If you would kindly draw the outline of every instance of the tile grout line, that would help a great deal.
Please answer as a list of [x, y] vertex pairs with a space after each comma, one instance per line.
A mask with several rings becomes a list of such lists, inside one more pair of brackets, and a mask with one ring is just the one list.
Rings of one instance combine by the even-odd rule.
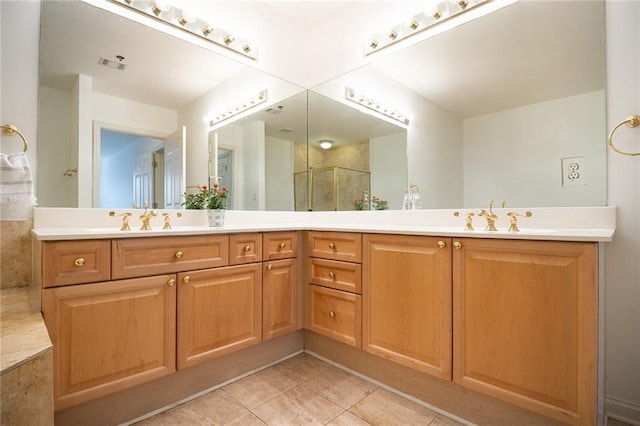
[[[243, 374], [211, 387], [178, 401], [174, 402], [163, 407], [152, 411], [129, 421], [123, 422], [117, 426], [129, 426], [181, 405], [228, 385], [256, 373], [274, 366], [289, 359], [304, 353], [302, 349], [284, 357], [265, 365], [247, 372]], [[248, 411], [255, 415], [251, 410]], [[240, 403], [245, 408], [244, 404]]]
[[435, 406], [396, 389], [383, 383], [369, 377], [356, 371], [334, 362], [312, 351], [304, 349], [304, 352], [343, 370], [348, 372], [353, 375], [376, 385], [399, 396], [417, 404], [423, 407], [431, 410], [448, 418], [468, 426], [477, 426], [477, 425], [467, 420], [445, 411]]

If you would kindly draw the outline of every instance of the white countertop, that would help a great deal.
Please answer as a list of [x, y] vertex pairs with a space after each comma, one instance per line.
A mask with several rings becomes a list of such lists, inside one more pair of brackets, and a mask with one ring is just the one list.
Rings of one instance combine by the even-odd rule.
[[[306, 230], [405, 234], [430, 236], [571, 241], [612, 242], [616, 226], [616, 207], [568, 207], [564, 208], [493, 209], [498, 218], [496, 225], [498, 231], [484, 231], [486, 223], [482, 217], [473, 217], [474, 231], [465, 230], [465, 214], [479, 209], [451, 209], [396, 211], [299, 212], [273, 212], [227, 211], [224, 228], [212, 228], [208, 226], [206, 212], [199, 210], [182, 210], [183, 217], [171, 217], [172, 229], [162, 230], [162, 217], [158, 216], [151, 221], [152, 230], [139, 231], [140, 223], [136, 213], [130, 219], [131, 231], [120, 231], [121, 218], [109, 216], [109, 209], [35, 208], [33, 236], [39, 240], [63, 240], [129, 238], [160, 236], [200, 235], [204, 234]], [[506, 214], [510, 211], [521, 213], [531, 211], [533, 216], [518, 218], [519, 233], [508, 231], [509, 219]], [[460, 211], [460, 218], [453, 215], [455, 211]], [[158, 212], [172, 212], [169, 210], [159, 210]], [[115, 211], [121, 213], [132, 209]]]

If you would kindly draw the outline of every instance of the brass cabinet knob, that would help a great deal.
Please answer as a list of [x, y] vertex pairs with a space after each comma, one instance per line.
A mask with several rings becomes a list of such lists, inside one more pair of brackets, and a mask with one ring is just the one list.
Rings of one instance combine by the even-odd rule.
[[179, 259], [181, 259], [183, 257], [184, 253], [182, 251], [178, 251], [175, 253], [175, 257]]
[[335, 273], [332, 271], [329, 272], [329, 277], [333, 279], [334, 277], [335, 279]]
[[74, 265], [78, 267], [80, 267], [84, 265], [86, 261], [85, 260], [85, 259], [81, 257], [74, 260]]
[[442, 249], [446, 247], [446, 243], [443, 241], [441, 240], [437, 242], [437, 246]]
[[456, 241], [453, 243], [453, 247], [457, 250], [461, 249], [462, 245], [460, 242]]
[[273, 265], [271, 264], [270, 263], [267, 267], [267, 270], [271, 270], [273, 269]]
[[190, 276], [186, 275], [188, 276], [184, 276], [183, 278], [183, 282], [185, 283], [189, 283], [190, 281]]
[[329, 314], [330, 318], [335, 318], [336, 315], [334, 311], [330, 311]]
[[251, 247], [250, 245], [246, 245], [244, 248], [244, 252], [246, 252], [247, 253], [251, 251]]
[[330, 249], [334, 249], [335, 247], [334, 243], [330, 242], [328, 245]]
[[284, 249], [286, 247], [286, 243], [285, 242], [281, 242], [279, 245], [280, 250], [281, 249]]
[[172, 278], [168, 280], [167, 284], [171, 287], [175, 286], [176, 282], [176, 280]]

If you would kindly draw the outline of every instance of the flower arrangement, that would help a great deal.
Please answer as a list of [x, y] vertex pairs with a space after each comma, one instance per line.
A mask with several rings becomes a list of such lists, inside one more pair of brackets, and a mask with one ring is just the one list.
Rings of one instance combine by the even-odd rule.
[[388, 201], [379, 198], [373, 195], [372, 200], [372, 208], [375, 210], [389, 210]]
[[[374, 210], [388, 210], [389, 206], [388, 205], [388, 201], [382, 199], [372, 195], [371, 202], [371, 208]], [[367, 207], [367, 203], [365, 200], [364, 196], [354, 200], [354, 210], [363, 210]]]
[[220, 187], [216, 181], [210, 189], [207, 185], [196, 185], [192, 187], [199, 191], [195, 193], [184, 193], [185, 202], [181, 204], [187, 209], [226, 209], [226, 202], [228, 194], [228, 187]]

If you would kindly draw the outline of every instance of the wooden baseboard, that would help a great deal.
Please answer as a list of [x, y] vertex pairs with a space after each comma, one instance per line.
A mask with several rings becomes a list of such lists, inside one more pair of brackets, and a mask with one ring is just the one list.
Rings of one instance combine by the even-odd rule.
[[403, 395], [407, 395], [415, 400], [425, 402], [421, 404], [442, 413], [447, 413], [478, 425], [558, 425], [562, 423], [461, 387], [450, 382], [422, 373], [333, 340], [305, 329], [304, 340], [305, 351], [315, 354], [349, 370], [357, 373]]
[[624, 401], [610, 397], [605, 397], [605, 406], [607, 418], [617, 420], [632, 425], [636, 425], [640, 426], [640, 405]]
[[240, 351], [182, 370], [170, 375], [94, 400], [55, 412], [55, 426], [89, 425], [95, 426], [121, 424], [133, 421], [175, 405], [179, 402], [193, 398], [222, 385], [240, 378], [249, 373], [266, 367], [303, 349], [303, 332], [299, 329], [297, 332], [250, 347]]

